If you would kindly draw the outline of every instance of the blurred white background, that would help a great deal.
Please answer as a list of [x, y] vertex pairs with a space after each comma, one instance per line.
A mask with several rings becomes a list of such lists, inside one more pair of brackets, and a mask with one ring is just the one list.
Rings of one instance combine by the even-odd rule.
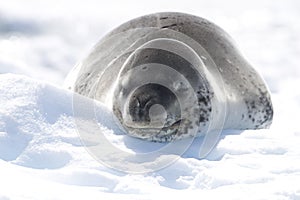
[[246, 57], [255, 68], [262, 72], [270, 87], [273, 92], [277, 92], [282, 79], [290, 79], [297, 78], [300, 74], [298, 55], [300, 55], [300, 2], [296, 0], [261, 0], [249, 1], [229, 0], [225, 1], [213, 0], [185, 0], [163, 1], [159, 0], [143, 1], [136, 0], [122, 1], [111, 0], [107, 1], [88, 0], [84, 1], [63, 0], [59, 1], [41, 0], [12, 0], [0, 2], [0, 73], [12, 72], [26, 75], [54, 83], [61, 84], [68, 71], [87, 54], [94, 44], [105, 34], [122, 23], [139, 16], [155, 12], [172, 11], [185, 12], [206, 18], [225, 29], [234, 39]]

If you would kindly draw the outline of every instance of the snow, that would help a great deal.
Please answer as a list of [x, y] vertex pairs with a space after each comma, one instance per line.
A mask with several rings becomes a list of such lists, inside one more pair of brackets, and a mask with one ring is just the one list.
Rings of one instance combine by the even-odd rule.
[[[150, 2], [134, 1], [108, 1], [100, 4], [93, 0], [83, 2], [79, 1], [64, 0], [59, 2], [31, 0], [25, 1], [12, 0], [0, 2], [0, 153], [0, 200], [17, 199], [150, 199], [161, 198], [214, 199], [300, 199], [300, 131], [298, 113], [300, 113], [300, 78], [299, 58], [300, 52], [300, 25], [298, 21], [300, 14], [300, 3], [296, 0], [281, 1], [277, 0], [243, 1], [234, 0], [222, 1], [182, 1], [163, 2], [156, 0]], [[82, 105], [93, 105], [97, 111], [96, 121], [98, 126], [113, 145], [127, 152], [148, 153], [160, 148], [162, 144], [141, 141], [122, 134], [109, 112], [104, 106], [65, 90], [62, 86], [64, 79], [73, 66], [88, 53], [89, 49], [106, 33], [114, 27], [127, 20], [148, 13], [171, 10], [190, 13], [207, 18], [224, 28], [235, 40], [241, 51], [257, 70], [261, 72], [271, 90], [275, 113], [273, 124], [269, 130], [229, 131], [223, 132], [216, 147], [205, 159], [199, 159], [200, 145], [204, 138], [197, 138], [185, 153], [169, 165], [159, 170], [139, 174], [125, 173], [109, 167], [95, 159], [79, 133], [80, 120], [87, 116], [81, 110], [74, 110], [74, 100]]]

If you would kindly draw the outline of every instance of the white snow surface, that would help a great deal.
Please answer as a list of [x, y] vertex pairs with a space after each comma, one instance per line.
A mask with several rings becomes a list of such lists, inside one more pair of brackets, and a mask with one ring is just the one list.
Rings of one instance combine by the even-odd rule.
[[[300, 2], [296, 0], [258, 0], [246, 1], [230, 0], [226, 1], [208, 0], [162, 1], [158, 0], [146, 1], [73, 1], [69, 0], [53, 1], [25, 0], [0, 1], [0, 148], [0, 200], [57, 199], [189, 199], [300, 199], [300, 130], [298, 113], [300, 113], [300, 57]], [[269, 130], [229, 131], [223, 132], [215, 149], [204, 159], [198, 159], [197, 154], [201, 138], [195, 141], [184, 155], [168, 167], [147, 174], [126, 174], [107, 167], [94, 159], [81, 142], [74, 119], [72, 103], [75, 94], [61, 88], [64, 79], [73, 66], [88, 53], [89, 49], [106, 33], [121, 23], [138, 16], [158, 11], [178, 11], [194, 14], [209, 19], [223, 28], [232, 36], [247, 59], [262, 74], [272, 93], [275, 114], [272, 126]], [[109, 126], [105, 131], [116, 144], [133, 151], [146, 151], [159, 144], [142, 141], [118, 134], [118, 129], [114, 127], [108, 111], [99, 103], [100, 122]], [[90, 104], [90, 100], [83, 98], [82, 101]]]

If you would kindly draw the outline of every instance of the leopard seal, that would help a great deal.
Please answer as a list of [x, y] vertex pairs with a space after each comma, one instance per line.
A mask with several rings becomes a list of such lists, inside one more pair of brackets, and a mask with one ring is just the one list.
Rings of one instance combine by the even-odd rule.
[[270, 93], [266, 84], [258, 72], [249, 64], [236, 47], [233, 40], [223, 29], [203, 18], [183, 13], [166, 12], [147, 15], [126, 22], [113, 30], [97, 43], [88, 56], [79, 63], [69, 74], [65, 82], [67, 87], [75, 92], [103, 103], [110, 107], [118, 122], [129, 135], [150, 141], [165, 142], [207, 134], [212, 130], [235, 129], [239, 130], [268, 128], [272, 124], [273, 110]]

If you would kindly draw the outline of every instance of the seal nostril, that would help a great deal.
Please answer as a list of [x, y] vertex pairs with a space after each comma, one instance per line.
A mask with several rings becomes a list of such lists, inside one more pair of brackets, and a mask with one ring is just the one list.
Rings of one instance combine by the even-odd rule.
[[150, 110], [151, 107], [156, 103], [154, 99], [152, 98], [148, 98], [150, 99], [147, 99], [145, 104], [144, 105], [144, 109], [146, 110]]
[[141, 104], [139, 98], [136, 98], [136, 103], [137, 107], [141, 107]]
[[180, 111], [180, 107], [177, 106], [178, 102], [177, 102], [176, 97], [169, 89], [162, 85], [150, 83], [142, 86], [136, 89], [130, 96], [129, 100], [128, 109], [131, 120], [131, 122], [126, 123], [131, 127], [149, 128], [158, 129], [170, 124], [177, 120], [175, 116], [177, 116]]

